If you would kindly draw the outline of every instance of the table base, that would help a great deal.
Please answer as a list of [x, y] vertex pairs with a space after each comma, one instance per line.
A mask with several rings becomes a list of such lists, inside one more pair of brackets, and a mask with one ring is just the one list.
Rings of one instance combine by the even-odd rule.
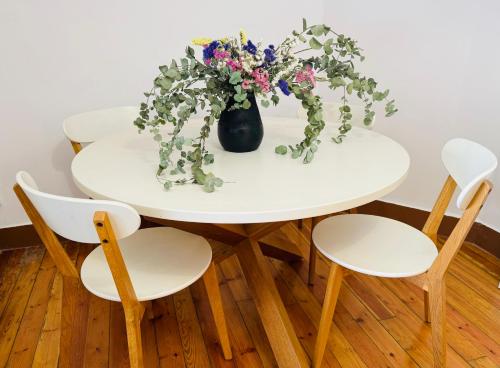
[[287, 261], [293, 261], [302, 259], [299, 251], [292, 242], [287, 239], [276, 239], [270, 234], [288, 223], [282, 222], [255, 224], [209, 224], [191, 223], [150, 218], [144, 218], [151, 222], [177, 228], [201, 235], [216, 241], [211, 241], [214, 255], [214, 261], [218, 263], [230, 256], [236, 254], [254, 301], [277, 362], [279, 366], [288, 368], [309, 366], [309, 360], [302, 347], [292, 325], [278, 291], [265, 256], [271, 257]]

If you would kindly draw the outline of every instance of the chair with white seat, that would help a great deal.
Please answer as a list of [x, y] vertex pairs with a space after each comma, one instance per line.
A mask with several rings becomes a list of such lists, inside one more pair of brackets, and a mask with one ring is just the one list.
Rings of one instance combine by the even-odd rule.
[[[353, 126], [360, 127], [372, 130], [375, 122], [375, 116], [369, 125], [364, 123], [365, 115], [365, 110], [363, 106], [359, 105], [350, 105], [352, 117], [349, 123]], [[340, 108], [344, 105], [342, 103], [334, 102], [325, 102], [323, 105], [323, 116], [325, 121], [340, 122], [341, 116]], [[309, 264], [308, 284], [312, 285], [314, 283], [315, 271], [315, 267], [317, 256], [313, 246], [310, 249]], [[297, 117], [303, 119], [307, 119], [307, 112], [301, 105], [297, 112]], [[314, 227], [324, 216], [322, 217], [316, 217], [311, 219], [311, 232]], [[298, 226], [300, 230], [303, 226], [303, 220], [298, 220]], [[357, 213], [357, 208], [348, 209], [350, 213]]]
[[[326, 344], [343, 275], [345, 269], [369, 275], [392, 278], [406, 278], [424, 290], [425, 302], [425, 320], [432, 323], [432, 340], [434, 360], [434, 367], [446, 367], [445, 312], [445, 282], [444, 277], [450, 263], [460, 248], [492, 188], [492, 184], [487, 180], [497, 166], [497, 159], [493, 153], [477, 143], [464, 139], [452, 139], [442, 149], [442, 160], [449, 174], [438, 198], [421, 232], [406, 224], [387, 218], [369, 215], [353, 214], [330, 217], [317, 224], [313, 232], [313, 242], [318, 251], [332, 262], [328, 279], [327, 287], [313, 359], [313, 367], [320, 367]], [[461, 189], [456, 204], [463, 213], [457, 224], [439, 252], [436, 247], [438, 230], [457, 185]]]
[[139, 108], [134, 106], [119, 107], [90, 111], [68, 117], [63, 122], [63, 131], [70, 142], [75, 153], [77, 153], [82, 149], [84, 144], [88, 144], [128, 127], [132, 127], [132, 122], [139, 116]]
[[[222, 308], [222, 302], [210, 245], [203, 237], [169, 227], [157, 227], [138, 230], [140, 225], [140, 217], [136, 210], [123, 203], [111, 201], [70, 198], [41, 192], [32, 177], [27, 172], [18, 172], [14, 190], [63, 278], [63, 290], [62, 342], [71, 324], [73, 319], [80, 308], [76, 297], [69, 295], [71, 290], [82, 290], [80, 280], [88, 291], [106, 300], [121, 302], [124, 309], [131, 367], [136, 368], [144, 366], [143, 359], [140, 324], [145, 311], [151, 308], [150, 301], [170, 295], [189, 286], [203, 277], [225, 359], [232, 359], [227, 329]], [[73, 241], [82, 243], [99, 244], [82, 262], [80, 274], [54, 233]], [[61, 356], [60, 362], [70, 358]]]

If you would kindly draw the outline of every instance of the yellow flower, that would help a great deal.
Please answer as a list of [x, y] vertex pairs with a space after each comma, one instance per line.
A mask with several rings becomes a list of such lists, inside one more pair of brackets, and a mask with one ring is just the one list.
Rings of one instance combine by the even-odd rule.
[[192, 44], [194, 45], [203, 46], [211, 43], [212, 41], [212, 39], [208, 38], [196, 38], [192, 40]]
[[230, 40], [230, 38], [228, 37], [223, 37], [225, 38], [221, 38], [219, 41], [223, 44], [225, 44], [229, 42]]
[[241, 45], [246, 45], [248, 40], [246, 33], [243, 29], [240, 29], [240, 39]]

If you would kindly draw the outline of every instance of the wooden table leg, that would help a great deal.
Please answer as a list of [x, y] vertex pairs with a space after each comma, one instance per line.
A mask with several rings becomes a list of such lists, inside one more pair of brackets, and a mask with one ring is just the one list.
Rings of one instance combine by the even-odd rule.
[[[282, 261], [289, 262], [302, 261], [303, 257], [297, 245], [297, 231], [293, 222], [289, 222], [273, 231], [268, 233], [263, 237], [258, 237], [262, 252], [266, 256], [282, 260]], [[291, 239], [289, 234], [293, 234]]]
[[257, 241], [253, 239], [245, 239], [236, 246], [236, 252], [244, 275], [252, 295], [279, 367], [293, 368], [294, 367], [309, 367], [309, 362], [293, 328], [275, 284], [266, 260]]

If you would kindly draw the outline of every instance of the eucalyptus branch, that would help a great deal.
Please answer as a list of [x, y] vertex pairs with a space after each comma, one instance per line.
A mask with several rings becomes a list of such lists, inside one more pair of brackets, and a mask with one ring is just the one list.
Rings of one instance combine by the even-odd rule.
[[307, 51], [312, 50], [312, 48], [305, 48], [307, 49], [303, 49], [295, 52], [292, 54], [297, 54]]

